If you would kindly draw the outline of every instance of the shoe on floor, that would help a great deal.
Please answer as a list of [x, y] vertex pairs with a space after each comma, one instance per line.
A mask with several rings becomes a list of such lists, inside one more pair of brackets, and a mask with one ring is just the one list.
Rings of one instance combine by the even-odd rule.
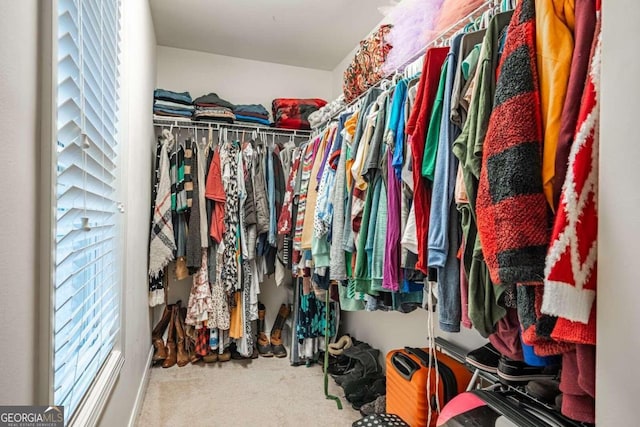
[[522, 383], [535, 380], [546, 379], [552, 379], [556, 378], [559, 370], [559, 366], [538, 367], [530, 366], [523, 362], [513, 360], [503, 356], [500, 359], [497, 372], [497, 375], [508, 383]]
[[554, 405], [557, 397], [561, 392], [559, 388], [559, 381], [546, 379], [529, 381], [525, 387], [526, 392], [531, 396], [540, 401], [549, 405]]
[[365, 376], [365, 377], [350, 381], [347, 382], [342, 385], [345, 397], [352, 405], [354, 409], [359, 410], [363, 405], [375, 401], [380, 396], [385, 395], [386, 391], [386, 378], [383, 376], [375, 376], [369, 377]]
[[555, 399], [555, 409], [559, 411], [561, 411], [563, 398], [563, 394], [561, 393], [557, 395]]
[[202, 357], [202, 360], [206, 363], [214, 363], [218, 361], [218, 355], [217, 350], [215, 350]]
[[495, 347], [490, 343], [487, 344], [468, 353], [465, 359], [466, 363], [481, 370], [495, 374], [498, 369], [499, 362], [501, 355]]
[[265, 357], [273, 357], [272, 345], [271, 344], [269, 338], [265, 332], [265, 323], [266, 309], [263, 303], [258, 303], [258, 320], [257, 324], [258, 328], [258, 333], [256, 343], [258, 352], [260, 356]]
[[218, 361], [221, 362], [228, 362], [231, 358], [231, 352], [228, 348], [224, 350], [224, 352], [218, 355]]
[[361, 406], [359, 410], [362, 416], [365, 417], [369, 415], [377, 414], [381, 414], [385, 412], [386, 408], [386, 395], [382, 395], [377, 397], [374, 401], [367, 403]]
[[350, 336], [344, 335], [334, 343], [328, 344], [328, 350], [329, 354], [333, 356], [337, 356], [342, 355], [344, 350], [351, 347], [353, 343]]

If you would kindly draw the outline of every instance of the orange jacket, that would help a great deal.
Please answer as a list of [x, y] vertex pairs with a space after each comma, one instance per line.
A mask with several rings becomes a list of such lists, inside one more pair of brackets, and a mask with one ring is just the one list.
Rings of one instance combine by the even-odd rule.
[[535, 0], [536, 26], [537, 62], [540, 86], [544, 140], [542, 172], [543, 185], [546, 198], [550, 206], [555, 210], [553, 203], [553, 181], [555, 173], [555, 158], [561, 123], [561, 118], [569, 77], [574, 46], [573, 34], [575, 21], [574, 0]]

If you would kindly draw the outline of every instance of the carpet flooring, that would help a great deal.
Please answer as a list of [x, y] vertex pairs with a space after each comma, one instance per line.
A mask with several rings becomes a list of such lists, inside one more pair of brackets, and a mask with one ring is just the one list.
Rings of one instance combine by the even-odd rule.
[[338, 410], [335, 401], [324, 399], [322, 370], [320, 365], [290, 367], [289, 359], [259, 358], [253, 360], [233, 361], [223, 363], [187, 365], [181, 368], [176, 366], [166, 369], [159, 367], [152, 368], [147, 391], [136, 426], [151, 426], [264, 427], [348, 427], [361, 417], [358, 411], [353, 410], [339, 387], [329, 377], [329, 393], [341, 397], [344, 409]]

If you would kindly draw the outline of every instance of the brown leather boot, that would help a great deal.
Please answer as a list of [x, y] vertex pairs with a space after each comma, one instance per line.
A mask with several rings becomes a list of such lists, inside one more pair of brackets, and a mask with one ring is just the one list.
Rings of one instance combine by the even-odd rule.
[[256, 344], [260, 356], [265, 357], [272, 357], [273, 355], [271, 344], [269, 338], [265, 332], [265, 317], [266, 311], [265, 306], [261, 303], [259, 303], [258, 308], [258, 334]]
[[170, 319], [166, 346], [167, 350], [167, 355], [162, 365], [163, 368], [168, 368], [174, 366], [177, 362], [177, 352], [175, 338], [175, 332], [176, 328], [175, 326], [178, 308], [178, 307], [174, 305], [171, 310], [171, 317]]
[[183, 321], [183, 313], [186, 317], [186, 308], [179, 308], [175, 317], [175, 325], [177, 341], [176, 345], [177, 347], [177, 364], [180, 368], [188, 364], [190, 359], [185, 347], [186, 343], [186, 336]]
[[166, 359], [167, 355], [165, 344], [163, 339], [163, 335], [169, 323], [171, 316], [171, 311], [172, 305], [165, 305], [163, 313], [160, 319], [153, 329], [151, 337], [152, 339], [152, 343], [154, 347], [153, 362], [157, 362]]
[[271, 345], [273, 354], [275, 357], [282, 358], [287, 356], [287, 352], [283, 344], [281, 337], [282, 329], [290, 313], [290, 309], [287, 304], [282, 304], [279, 311], [271, 331]]
[[[197, 332], [194, 326], [185, 324], [185, 349], [189, 357], [189, 361], [193, 364], [198, 362], [200, 360], [200, 356], [195, 352], [195, 348], [197, 337]], [[186, 318], [186, 308], [182, 308], [185, 312], [182, 319]]]

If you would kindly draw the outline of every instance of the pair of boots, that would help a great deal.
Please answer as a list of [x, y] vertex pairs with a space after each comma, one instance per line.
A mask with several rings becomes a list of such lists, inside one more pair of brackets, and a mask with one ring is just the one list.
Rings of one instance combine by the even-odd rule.
[[284, 324], [290, 313], [290, 309], [286, 304], [282, 304], [279, 310], [278, 315], [271, 330], [271, 335], [269, 339], [265, 331], [265, 316], [266, 310], [264, 304], [259, 303], [258, 318], [258, 326], [257, 349], [261, 357], [274, 357], [283, 358], [287, 356], [287, 352], [283, 344], [281, 335]]
[[[166, 305], [160, 320], [152, 330], [152, 341], [154, 348], [153, 363], [162, 361], [162, 368], [168, 368], [177, 364], [181, 368], [189, 363], [190, 359], [186, 347], [186, 337], [184, 325], [184, 319], [186, 316], [186, 308], [181, 307], [181, 302], [179, 301], [175, 304]], [[168, 326], [168, 331], [166, 345], [163, 339], [163, 335]]]

